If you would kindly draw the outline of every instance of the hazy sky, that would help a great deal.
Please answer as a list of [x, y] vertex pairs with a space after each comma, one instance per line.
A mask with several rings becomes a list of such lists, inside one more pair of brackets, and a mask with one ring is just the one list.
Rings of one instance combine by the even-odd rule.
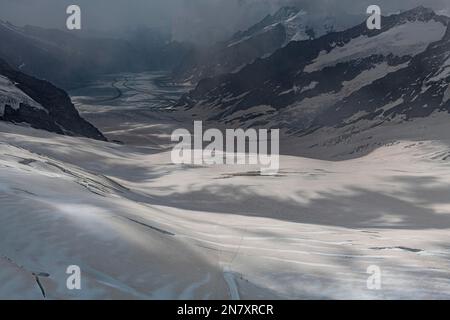
[[431, 7], [437, 10], [446, 10], [450, 12], [450, 0], [299, 0], [0, 0], [0, 19], [8, 20], [17, 25], [23, 25], [28, 24], [49, 27], [64, 28], [67, 16], [65, 12], [68, 5], [77, 4], [81, 7], [83, 28], [112, 32], [142, 25], [153, 27], [164, 27], [170, 29], [177, 39], [186, 39], [209, 40], [216, 39], [249, 26], [268, 14], [273, 12], [283, 5], [296, 5], [307, 10], [333, 15], [338, 15], [342, 13], [364, 14], [368, 4], [379, 4], [385, 14], [401, 9], [408, 9], [420, 5]]

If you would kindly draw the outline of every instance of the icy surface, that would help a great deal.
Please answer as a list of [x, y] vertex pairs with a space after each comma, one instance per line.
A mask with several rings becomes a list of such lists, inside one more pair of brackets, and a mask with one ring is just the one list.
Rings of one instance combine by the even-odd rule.
[[[109, 101], [104, 97], [89, 97], [87, 88], [75, 99], [84, 116], [100, 120], [96, 123], [112, 138], [128, 142], [124, 145], [63, 136], [0, 122], [0, 298], [44, 298], [33, 274], [38, 274], [47, 299], [73, 298], [202, 299], [326, 298], [388, 299], [395, 298], [450, 299], [449, 239], [450, 223], [450, 135], [448, 131], [449, 114], [437, 114], [429, 118], [396, 125], [376, 127], [361, 135], [344, 138], [346, 131], [329, 133], [327, 140], [319, 134], [296, 141], [286, 141], [289, 150], [298, 154], [281, 155], [279, 176], [260, 176], [255, 166], [180, 166], [171, 164], [168, 143], [172, 128], [189, 127], [189, 121], [176, 112], [158, 110], [145, 112], [144, 101], [156, 108], [155, 91], [143, 94], [142, 89], [153, 77], [126, 75], [127, 80], [111, 81], [123, 92], [120, 97]], [[68, 265], [79, 265], [82, 272], [82, 290], [66, 290]], [[372, 265], [381, 267], [382, 290], [369, 290], [366, 285], [367, 268]], [[143, 103], [133, 108], [125, 103], [132, 100]], [[386, 138], [396, 136], [394, 143]]]

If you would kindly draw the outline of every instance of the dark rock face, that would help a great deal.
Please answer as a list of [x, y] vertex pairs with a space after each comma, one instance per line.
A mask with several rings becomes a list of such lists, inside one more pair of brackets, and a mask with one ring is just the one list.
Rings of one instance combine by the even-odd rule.
[[61, 134], [80, 136], [106, 141], [106, 139], [101, 132], [88, 122], [81, 118], [66, 92], [54, 86], [49, 82], [40, 80], [13, 69], [5, 62], [0, 59], [0, 75], [4, 76], [14, 83], [16, 87], [44, 108], [45, 110], [35, 108], [22, 102], [17, 109], [10, 106], [5, 105], [3, 116], [0, 115], [0, 120], [8, 121], [18, 123], [28, 123], [32, 128], [41, 129]]
[[[313, 40], [292, 42], [266, 59], [259, 59], [236, 73], [223, 75], [200, 81], [197, 87], [181, 99], [178, 105], [187, 108], [195, 108], [197, 114], [207, 120], [238, 124], [244, 127], [259, 126], [285, 128], [288, 133], [303, 134], [324, 126], [342, 126], [364, 120], [388, 121], [394, 117], [410, 118], [427, 116], [435, 111], [450, 110], [450, 44], [449, 18], [437, 15], [429, 9], [419, 7], [409, 11], [382, 18], [382, 30], [368, 30], [364, 23], [341, 32], [334, 32]], [[410, 28], [417, 28], [416, 32], [422, 32], [422, 26], [430, 30], [426, 37], [436, 37], [421, 50], [415, 51], [416, 46], [426, 39], [411, 33]], [[374, 41], [373, 50], [365, 50], [366, 46], [354, 46], [357, 41]], [[396, 41], [405, 41], [404, 48], [411, 48], [405, 53], [396, 51]], [[251, 110], [259, 106], [267, 106], [271, 111], [262, 112]], [[397, 39], [399, 33], [408, 40]], [[342, 59], [335, 58], [343, 51]]]

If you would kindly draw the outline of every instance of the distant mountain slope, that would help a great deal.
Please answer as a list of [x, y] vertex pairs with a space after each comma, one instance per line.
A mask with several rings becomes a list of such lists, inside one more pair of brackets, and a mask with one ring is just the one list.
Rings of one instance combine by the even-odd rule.
[[201, 79], [217, 75], [236, 71], [256, 59], [272, 53], [292, 40], [304, 40], [314, 36], [314, 31], [307, 26], [307, 13], [294, 7], [283, 7], [272, 15], [268, 15], [262, 20], [245, 31], [238, 32], [227, 41], [218, 43], [214, 45], [206, 50], [201, 49], [193, 52], [188, 56], [174, 72], [175, 78], [180, 81], [187, 81], [196, 82]]
[[197, 88], [182, 98], [179, 105], [191, 109], [198, 117], [222, 122], [234, 126], [259, 126], [283, 128], [286, 134], [301, 134], [325, 126], [339, 126], [369, 120], [368, 126], [397, 117], [409, 118], [426, 116], [437, 110], [450, 110], [450, 90], [448, 86], [450, 78], [450, 42], [449, 18], [437, 15], [429, 9], [419, 7], [409, 11], [382, 18], [382, 30], [368, 30], [365, 23], [344, 31], [331, 33], [310, 41], [292, 42], [266, 59], [260, 59], [236, 73], [203, 80], [198, 84]]
[[61, 134], [80, 136], [101, 140], [106, 140], [104, 136], [92, 125], [83, 119], [75, 108], [67, 94], [62, 90], [54, 86], [48, 82], [36, 79], [12, 68], [5, 62], [0, 59], [0, 120], [18, 123], [25, 123], [34, 128], [41, 129]]
[[122, 72], [135, 72], [147, 70], [159, 70], [163, 68], [172, 68], [189, 51], [184, 44], [173, 42], [154, 34], [148, 29], [139, 29], [127, 35], [127, 40], [116, 39], [83, 37], [74, 33], [53, 29], [47, 29], [31, 26], [17, 27], [9, 23], [0, 21], [0, 58], [4, 59], [11, 65], [30, 75], [50, 81], [62, 87], [67, 88], [74, 86], [79, 82], [89, 80], [100, 74]]

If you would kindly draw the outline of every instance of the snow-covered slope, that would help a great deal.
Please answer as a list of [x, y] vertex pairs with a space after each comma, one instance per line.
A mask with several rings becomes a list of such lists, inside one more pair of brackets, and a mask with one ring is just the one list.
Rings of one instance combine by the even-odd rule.
[[[428, 123], [428, 129], [445, 140], [405, 141], [383, 146], [366, 157], [338, 162], [308, 159], [296, 156], [282, 156], [279, 176], [261, 177], [252, 166], [181, 167], [172, 165], [168, 152], [151, 152], [92, 140], [62, 136], [0, 122], [0, 298], [124, 298], [147, 299], [235, 298], [248, 299], [277, 298], [417, 298], [434, 299], [450, 297], [448, 235], [450, 227], [449, 137], [438, 133], [449, 122], [448, 115], [441, 115], [442, 125], [435, 121]], [[67, 290], [68, 265], [77, 265], [81, 267], [82, 290]], [[382, 290], [369, 290], [366, 285], [368, 267], [373, 265], [381, 269]], [[411, 128], [421, 128], [425, 123], [417, 123]]]
[[373, 36], [361, 35], [344, 44], [335, 46], [330, 50], [325, 50], [321, 51], [316, 59], [305, 67], [302, 71], [309, 73], [322, 70], [327, 67], [333, 67], [340, 63], [345, 63], [353, 60], [362, 59], [372, 55], [381, 55], [386, 57], [393, 54], [395, 57], [414, 56], [425, 51], [428, 45], [443, 38], [447, 29], [445, 24], [440, 21], [431, 20], [429, 21], [422, 21], [418, 19], [397, 25], [386, 31]]

